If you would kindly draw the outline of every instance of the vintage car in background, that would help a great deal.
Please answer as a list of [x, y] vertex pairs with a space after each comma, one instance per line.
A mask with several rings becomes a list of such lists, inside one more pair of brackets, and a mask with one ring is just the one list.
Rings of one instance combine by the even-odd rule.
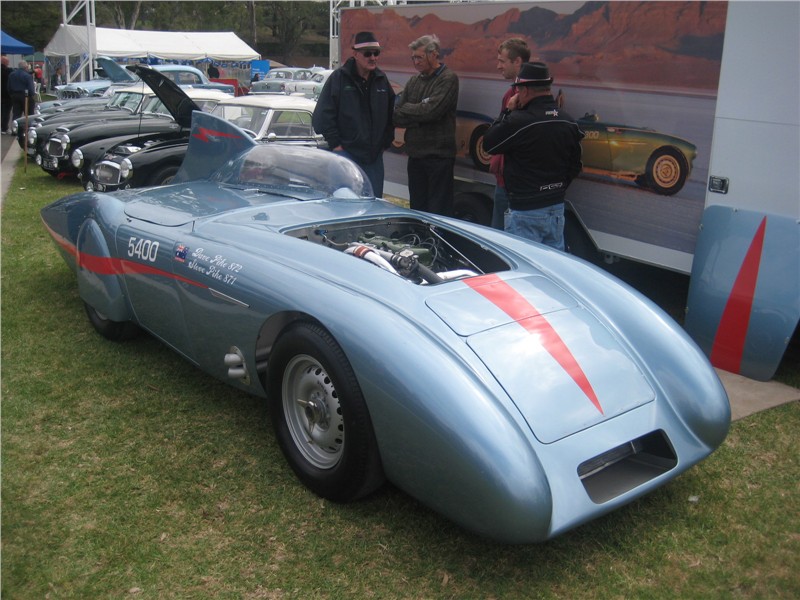
[[[84, 161], [96, 158], [104, 153], [103, 142], [87, 148], [88, 144], [113, 138], [127, 137], [129, 141], [157, 133], [165, 136], [184, 137], [188, 134], [192, 110], [201, 110], [203, 106], [212, 107], [218, 102], [231, 96], [219, 90], [196, 88], [182, 90], [176, 86], [171, 86], [175, 91], [174, 99], [161, 94], [167, 101], [161, 99], [142, 82], [146, 97], [142, 111], [125, 119], [104, 120], [80, 123], [73, 126], [61, 126], [52, 133], [35, 158], [35, 162], [51, 175], [59, 177], [74, 176], [80, 172]], [[175, 114], [186, 116], [176, 120]]]
[[291, 93], [289, 90], [295, 83], [310, 80], [314, 74], [313, 70], [305, 68], [288, 67], [272, 69], [265, 74], [264, 78], [260, 81], [252, 82], [249, 92], [251, 94], [282, 94]]
[[17, 138], [17, 142], [22, 149], [27, 149], [29, 155], [34, 156], [37, 151], [37, 145], [41, 146], [48, 138], [50, 134], [60, 126], [74, 126], [79, 123], [104, 120], [105, 121], [121, 118], [128, 118], [133, 114], [137, 114], [145, 108], [147, 98], [152, 96], [148, 88], [140, 82], [124, 87], [116, 88], [110, 98], [97, 98], [105, 103], [98, 105], [92, 102], [85, 105], [81, 103], [74, 106], [69, 110], [52, 112], [30, 116], [27, 121], [22, 117], [12, 122], [11, 131]]
[[115, 85], [128, 85], [134, 83], [137, 78], [130, 72], [108, 57], [101, 56], [96, 58], [97, 67], [94, 72], [103, 76], [86, 81], [73, 82], [55, 87], [55, 94], [58, 100], [66, 100], [79, 99], [102, 95], [111, 87]]
[[579, 259], [504, 232], [445, 217], [408, 210], [373, 197], [367, 177], [354, 163], [333, 153], [312, 148], [256, 143], [248, 133], [215, 116], [195, 111], [187, 157], [171, 185], [112, 193], [80, 192], [42, 208], [42, 221], [74, 275], [89, 321], [99, 334], [120, 342], [143, 329], [204, 371], [239, 389], [266, 398], [277, 442], [298, 478], [314, 493], [339, 503], [357, 499], [378, 488], [384, 479], [467, 529], [503, 542], [524, 543], [546, 540], [616, 509], [662, 486], [709, 455], [723, 442], [729, 428], [730, 408], [724, 388], [702, 351], [670, 317], [630, 287]]
[[[109, 76], [103, 79], [97, 79], [81, 82], [75, 82], [56, 87], [56, 95], [59, 100], [84, 98], [102, 95], [110, 86], [135, 82], [137, 79], [131, 72], [108, 57], [99, 57], [95, 61], [99, 64], [96, 70]], [[199, 69], [189, 65], [168, 64], [152, 65], [155, 70], [163, 72], [178, 85], [220, 90], [231, 95], [235, 94], [235, 86], [228, 84], [210, 81], [206, 75]]]
[[210, 81], [206, 75], [200, 70], [194, 67], [186, 65], [162, 64], [164, 65], [152, 65], [153, 69], [162, 73], [178, 85], [185, 88], [189, 87], [193, 88], [217, 90], [232, 96], [236, 94], [236, 87], [232, 84]]
[[638, 185], [663, 195], [673, 195], [681, 190], [690, 174], [697, 151], [696, 146], [684, 139], [661, 133], [649, 128], [628, 126], [603, 122], [596, 113], [587, 113], [577, 121], [585, 136], [582, 142], [583, 175], [600, 175], [634, 182]]
[[[183, 162], [187, 150], [188, 136], [187, 131], [185, 135], [169, 135], [155, 134], [134, 140], [106, 140], [104, 154], [95, 161], [85, 161], [80, 175], [86, 190], [110, 191], [148, 186], [163, 185], [170, 182]], [[256, 142], [294, 144], [325, 147], [324, 139], [312, 131], [311, 118], [315, 105], [313, 101], [303, 98], [281, 95], [256, 95], [222, 99], [213, 110], [214, 114], [237, 124], [248, 131]], [[138, 71], [139, 75], [160, 95], [167, 86], [160, 84], [159, 79], [163, 76], [156, 72]], [[177, 96], [180, 90], [170, 92]], [[77, 162], [73, 154], [73, 165]]]
[[316, 100], [319, 96], [324, 85], [333, 70], [325, 69], [313, 73], [309, 80], [295, 80], [291, 82], [287, 82], [286, 93], [301, 95]]

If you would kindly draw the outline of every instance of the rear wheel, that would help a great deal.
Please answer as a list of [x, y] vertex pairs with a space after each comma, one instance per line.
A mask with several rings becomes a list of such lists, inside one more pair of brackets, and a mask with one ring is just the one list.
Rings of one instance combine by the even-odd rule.
[[382, 483], [383, 475], [376, 442], [367, 406], [353, 371], [341, 348], [327, 331], [317, 325], [302, 323], [289, 328], [277, 341], [269, 361], [267, 380], [271, 417], [280, 448], [298, 478], [315, 493], [330, 500], [341, 502], [351, 501], [370, 493]]
[[110, 320], [102, 313], [84, 302], [84, 308], [90, 322], [95, 330], [101, 335], [107, 339], [117, 342], [125, 341], [134, 337], [138, 334], [140, 330], [136, 324], [130, 321], [119, 322]]
[[673, 195], [682, 189], [688, 175], [688, 164], [682, 153], [675, 149], [667, 147], [659, 149], [652, 154], [648, 161], [646, 174], [650, 185], [655, 192], [664, 195]]

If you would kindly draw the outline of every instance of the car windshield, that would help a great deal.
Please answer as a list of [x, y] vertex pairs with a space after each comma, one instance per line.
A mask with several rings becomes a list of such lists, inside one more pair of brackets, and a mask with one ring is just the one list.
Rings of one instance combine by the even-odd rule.
[[233, 123], [243, 129], [251, 131], [257, 134], [260, 132], [269, 113], [269, 109], [264, 107], [254, 106], [246, 106], [235, 104], [221, 104], [216, 106], [211, 113]]
[[144, 96], [142, 93], [127, 91], [122, 92], [117, 92], [108, 104], [108, 107], [115, 108], [123, 108], [131, 112], [135, 112], [139, 106]]
[[142, 113], [149, 114], [159, 114], [164, 115], [171, 116], [170, 112], [159, 98], [154, 96], [149, 99]]
[[327, 151], [280, 144], [258, 144], [216, 173], [211, 179], [224, 183], [299, 198], [328, 198], [353, 199], [373, 197], [372, 188], [363, 171], [352, 161]]

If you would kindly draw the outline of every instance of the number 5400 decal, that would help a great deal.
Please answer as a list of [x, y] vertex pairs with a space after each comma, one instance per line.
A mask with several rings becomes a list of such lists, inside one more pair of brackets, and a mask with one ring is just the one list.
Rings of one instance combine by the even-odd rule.
[[129, 238], [128, 245], [128, 256], [137, 258], [144, 261], [155, 262], [156, 260], [159, 246], [159, 242], [147, 239], [132, 237]]

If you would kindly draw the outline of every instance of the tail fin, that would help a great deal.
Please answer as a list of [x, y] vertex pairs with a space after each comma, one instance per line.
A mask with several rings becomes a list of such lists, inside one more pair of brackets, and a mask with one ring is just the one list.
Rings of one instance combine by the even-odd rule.
[[237, 156], [247, 149], [258, 144], [248, 134], [228, 121], [201, 111], [193, 111], [192, 116], [192, 127], [187, 151], [181, 167], [171, 183], [176, 183], [207, 178], [228, 161]]

